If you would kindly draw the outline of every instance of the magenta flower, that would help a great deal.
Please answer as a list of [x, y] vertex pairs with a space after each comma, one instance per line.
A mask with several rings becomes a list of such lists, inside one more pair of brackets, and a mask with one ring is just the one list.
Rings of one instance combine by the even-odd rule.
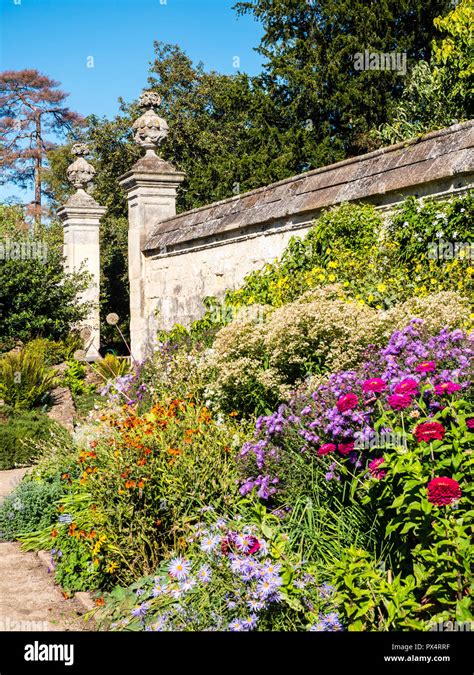
[[365, 380], [362, 384], [362, 388], [365, 393], [373, 392], [375, 393], [379, 393], [386, 389], [386, 382], [379, 378], [370, 378], [372, 379]]
[[358, 403], [358, 397], [352, 393], [348, 393], [338, 399], [337, 404], [338, 409], [341, 413], [352, 409], [356, 407]]
[[446, 381], [448, 382], [443, 382], [435, 386], [435, 393], [440, 396], [444, 394], [451, 394], [455, 392], [460, 390], [461, 388], [460, 384], [450, 381]]
[[382, 457], [373, 460], [369, 463], [368, 467], [372, 477], [376, 478], [376, 479], [380, 480], [384, 478], [387, 472], [384, 470], [378, 468], [385, 463], [385, 459]]
[[416, 395], [418, 388], [418, 383], [414, 379], [410, 378], [406, 378], [397, 385], [394, 390], [396, 394], [401, 394]]
[[412, 404], [412, 398], [407, 394], [401, 394], [397, 393], [388, 397], [387, 402], [392, 408], [396, 410], [400, 410], [404, 409], [408, 407]]
[[337, 447], [338, 451], [344, 456], [348, 456], [354, 449], [354, 442], [351, 442], [347, 443], [339, 443]]
[[430, 481], [427, 486], [428, 497], [428, 501], [438, 506], [444, 506], [449, 505], [453, 502], [461, 498], [462, 495], [460, 487], [458, 482], [448, 477], [437, 477]]
[[434, 362], [430, 361], [425, 361], [423, 362], [422, 362], [416, 366], [416, 371], [422, 373], [427, 373], [432, 372], [436, 369], [436, 365]]
[[474, 418], [470, 418], [466, 420], [466, 424], [468, 429], [472, 431], [474, 431]]
[[414, 434], [418, 443], [423, 442], [429, 442], [435, 440], [442, 440], [445, 434], [445, 429], [443, 425], [438, 422], [435, 421], [431, 422], [427, 422], [419, 424], [414, 430]]
[[320, 456], [326, 455], [331, 452], [335, 452], [336, 448], [335, 444], [330, 443], [326, 443], [326, 444], [321, 445], [317, 452], [317, 455]]

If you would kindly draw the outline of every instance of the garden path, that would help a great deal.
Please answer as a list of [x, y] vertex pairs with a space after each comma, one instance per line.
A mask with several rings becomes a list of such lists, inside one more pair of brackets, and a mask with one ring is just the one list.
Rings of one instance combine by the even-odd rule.
[[[74, 600], [65, 600], [58, 586], [54, 585], [52, 578], [41, 561], [34, 553], [21, 551], [18, 543], [5, 542], [0, 544], [0, 631], [25, 630], [68, 631], [87, 630], [87, 625], [79, 618], [84, 609]], [[11, 491], [24, 475], [24, 468], [7, 471], [0, 471], [0, 501]]]

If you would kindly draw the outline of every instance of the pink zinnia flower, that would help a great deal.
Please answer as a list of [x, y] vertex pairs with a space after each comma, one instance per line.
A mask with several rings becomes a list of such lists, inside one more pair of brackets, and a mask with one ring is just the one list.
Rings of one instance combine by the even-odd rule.
[[466, 420], [466, 424], [468, 429], [470, 430], [474, 430], [474, 418], [470, 418]]
[[368, 467], [370, 472], [373, 477], [379, 480], [383, 479], [386, 474], [386, 470], [379, 469], [380, 465], [385, 464], [385, 459], [382, 457], [373, 460], [369, 463]]
[[344, 456], [348, 456], [354, 449], [354, 442], [351, 442], [347, 443], [339, 443], [337, 447], [338, 451]]
[[397, 393], [388, 397], [387, 402], [393, 409], [397, 410], [401, 410], [410, 406], [412, 402], [412, 398], [407, 394], [401, 394]]
[[435, 386], [435, 392], [437, 395], [450, 394], [454, 393], [455, 391], [459, 391], [461, 388], [460, 384], [450, 381], [446, 381], [448, 382], [443, 382]]
[[394, 390], [396, 394], [406, 394], [413, 395], [417, 393], [418, 388], [418, 384], [415, 380], [410, 378], [406, 378], [397, 385]]
[[317, 456], [322, 456], [327, 454], [336, 450], [336, 448], [335, 444], [330, 443], [326, 443], [326, 444], [321, 445], [317, 452]]
[[337, 403], [337, 407], [340, 412], [344, 412], [352, 409], [356, 407], [358, 403], [358, 398], [354, 393], [349, 393], [338, 399]]
[[379, 378], [374, 378], [366, 380], [362, 384], [362, 388], [365, 393], [371, 392], [380, 393], [386, 388], [386, 382]]
[[427, 486], [428, 497], [428, 501], [438, 506], [446, 506], [461, 498], [462, 493], [458, 482], [448, 477], [437, 477], [429, 482]]
[[433, 422], [426, 422], [419, 425], [414, 429], [414, 434], [418, 443], [423, 441], [428, 442], [432, 440], [440, 440], [444, 437], [445, 429], [441, 423], [435, 421]]
[[436, 369], [436, 365], [434, 362], [430, 361], [424, 361], [426, 362], [422, 362], [416, 366], [416, 371], [421, 373], [432, 372]]

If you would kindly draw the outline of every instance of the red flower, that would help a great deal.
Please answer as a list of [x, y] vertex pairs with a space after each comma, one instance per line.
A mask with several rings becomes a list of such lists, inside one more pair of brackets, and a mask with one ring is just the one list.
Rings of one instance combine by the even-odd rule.
[[410, 378], [406, 378], [396, 386], [394, 390], [396, 394], [407, 394], [412, 395], [417, 394], [418, 384], [415, 380]]
[[424, 440], [427, 444], [430, 441], [440, 441], [443, 437], [446, 431], [442, 424], [438, 422], [423, 422], [423, 424], [419, 424], [416, 428], [414, 432], [416, 440], [420, 443]]
[[246, 553], [246, 555], [251, 555], [258, 551], [261, 547], [260, 542], [254, 537], [252, 536], [248, 539], [250, 539], [251, 546], [249, 550]]
[[467, 428], [470, 430], [474, 430], [474, 418], [470, 418], [466, 420]]
[[386, 388], [386, 382], [379, 378], [374, 378], [366, 380], [362, 384], [362, 388], [365, 393], [371, 392], [380, 393]]
[[460, 498], [462, 494], [458, 482], [448, 477], [437, 477], [429, 482], [427, 486], [428, 500], [432, 503], [438, 506], [443, 506], [448, 505]]
[[321, 445], [317, 452], [317, 456], [322, 456], [328, 454], [329, 452], [333, 452], [337, 449], [336, 448], [335, 444], [329, 443], [328, 443]]
[[337, 403], [337, 407], [340, 412], [344, 412], [352, 409], [356, 407], [358, 403], [358, 398], [354, 393], [349, 393], [338, 399]]
[[409, 407], [412, 403], [412, 398], [407, 394], [401, 394], [397, 393], [388, 397], [387, 401], [392, 408], [396, 410], [400, 410]]
[[381, 458], [377, 458], [371, 461], [368, 466], [370, 472], [373, 477], [379, 480], [383, 479], [386, 475], [386, 471], [379, 469], [379, 466], [386, 462], [382, 456]]
[[432, 372], [436, 369], [436, 365], [434, 362], [430, 361], [424, 361], [426, 362], [422, 362], [416, 366], [416, 371], [424, 373], [425, 372]]
[[450, 394], [454, 393], [455, 391], [459, 391], [462, 387], [457, 383], [450, 381], [446, 381], [448, 382], [443, 382], [435, 386], [435, 392], [437, 395]]
[[341, 455], [346, 456], [348, 456], [354, 449], [354, 442], [350, 442], [348, 443], [339, 443], [337, 447], [337, 448]]

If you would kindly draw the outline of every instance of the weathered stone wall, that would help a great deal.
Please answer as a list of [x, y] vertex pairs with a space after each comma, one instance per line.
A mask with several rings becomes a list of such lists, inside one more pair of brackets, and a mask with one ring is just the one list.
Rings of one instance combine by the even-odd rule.
[[383, 209], [388, 209], [409, 195], [439, 198], [468, 190], [474, 185], [474, 120], [429, 134], [420, 139], [397, 145], [309, 172], [214, 204], [147, 225], [147, 230], [152, 233], [142, 248], [142, 275], [143, 301], [142, 314], [145, 318], [140, 340], [150, 345], [157, 328], [169, 328], [175, 323], [187, 324], [204, 314], [202, 299], [207, 296], [221, 296], [227, 288], [237, 288], [247, 274], [280, 256], [292, 235], [303, 236], [325, 208], [347, 201], [367, 201]]

